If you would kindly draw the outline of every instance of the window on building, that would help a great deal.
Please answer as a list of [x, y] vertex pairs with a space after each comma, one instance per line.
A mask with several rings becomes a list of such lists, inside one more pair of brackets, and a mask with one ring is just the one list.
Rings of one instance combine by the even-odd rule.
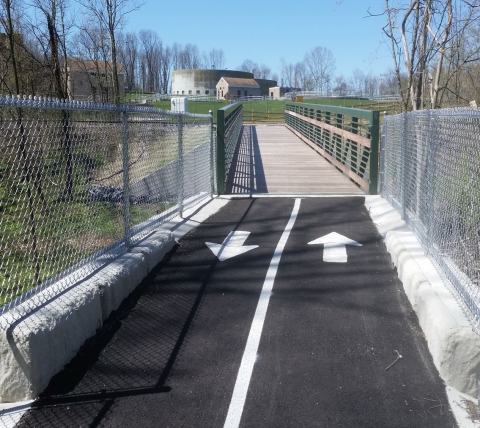
[[192, 94], [192, 90], [189, 90], [188, 93], [190, 96]]
[[237, 93], [238, 96], [241, 96], [241, 90], [238, 90]]
[[214, 93], [215, 97], [217, 95], [217, 91], [215, 89]]
[[205, 95], [209, 95], [209, 90], [205, 90]]
[[184, 91], [182, 89], [181, 94], [184, 95]]
[[246, 89], [244, 92], [244, 96], [248, 96], [248, 92]]
[[199, 95], [200, 95], [200, 90], [196, 90], [196, 94]]

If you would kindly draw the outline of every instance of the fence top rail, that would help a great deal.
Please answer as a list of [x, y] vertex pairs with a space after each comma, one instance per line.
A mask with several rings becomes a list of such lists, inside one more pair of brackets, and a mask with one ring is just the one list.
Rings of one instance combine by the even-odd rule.
[[480, 108], [465, 106], [467, 107], [457, 107], [437, 109], [429, 109], [406, 112], [401, 113], [394, 115], [385, 115], [384, 122], [392, 121], [401, 116], [412, 117], [432, 116], [446, 118], [450, 117], [453, 119], [460, 117], [476, 117], [480, 116]]
[[288, 112], [288, 106], [296, 107], [300, 107], [304, 109], [310, 109], [317, 110], [354, 117], [368, 120], [372, 122], [374, 118], [374, 114], [377, 111], [371, 110], [366, 110], [348, 107], [340, 107], [328, 105], [314, 104], [305, 103], [301, 102], [287, 102], [285, 107]]
[[207, 114], [195, 114], [183, 112], [176, 112], [160, 109], [153, 107], [141, 107], [124, 104], [119, 106], [110, 104], [100, 104], [81, 101], [73, 101], [56, 99], [56, 98], [19, 95], [12, 96], [8, 95], [4, 96], [0, 93], [0, 107], [29, 108], [63, 110], [107, 111], [122, 113], [153, 114], [167, 116], [180, 116], [194, 118], [210, 119], [211, 116]]
[[236, 102], [236, 103], [229, 105], [226, 106], [217, 110], [217, 113], [223, 114], [223, 117], [226, 118], [230, 115], [237, 111], [239, 109], [243, 107], [243, 104], [239, 102]]

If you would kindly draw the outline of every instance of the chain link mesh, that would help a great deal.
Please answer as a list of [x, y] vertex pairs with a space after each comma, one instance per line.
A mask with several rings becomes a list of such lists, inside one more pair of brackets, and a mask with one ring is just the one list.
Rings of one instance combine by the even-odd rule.
[[418, 237], [426, 251], [437, 266], [470, 321], [475, 333], [480, 334], [480, 134], [480, 110], [464, 108], [414, 112], [393, 116], [386, 116], [382, 130], [381, 173], [381, 193], [400, 213]]
[[119, 255], [149, 234], [152, 230], [181, 212], [184, 199], [211, 195], [211, 115], [176, 114], [155, 109], [58, 102], [37, 99], [4, 98], [0, 97], [0, 315], [42, 290], [53, 295], [58, 292], [52, 285], [61, 278], [68, 278], [67, 287]]

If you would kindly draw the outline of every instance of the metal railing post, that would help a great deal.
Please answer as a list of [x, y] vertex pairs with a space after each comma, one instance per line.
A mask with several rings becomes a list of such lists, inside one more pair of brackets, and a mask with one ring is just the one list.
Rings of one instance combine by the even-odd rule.
[[225, 178], [226, 174], [225, 167], [225, 114], [224, 110], [220, 109], [217, 112], [217, 132], [216, 149], [217, 157], [216, 161], [217, 181], [217, 194], [221, 195], [225, 193]]
[[215, 190], [215, 181], [214, 160], [214, 142], [213, 138], [214, 136], [213, 115], [213, 111], [209, 109], [210, 121], [210, 159], [211, 191], [211, 195], [210, 195], [212, 198]]
[[178, 207], [178, 215], [183, 218], [184, 186], [183, 155], [183, 119], [182, 115], [178, 115], [178, 164], [177, 171]]
[[376, 195], [378, 190], [379, 150], [379, 111], [372, 111], [372, 118], [370, 136], [371, 141], [370, 156], [370, 172], [369, 174], [370, 178], [369, 195]]
[[130, 213], [130, 201], [129, 168], [129, 150], [128, 121], [128, 114], [125, 109], [122, 113], [122, 151], [123, 173], [123, 196], [124, 218], [124, 232], [125, 244], [127, 248], [131, 247]]

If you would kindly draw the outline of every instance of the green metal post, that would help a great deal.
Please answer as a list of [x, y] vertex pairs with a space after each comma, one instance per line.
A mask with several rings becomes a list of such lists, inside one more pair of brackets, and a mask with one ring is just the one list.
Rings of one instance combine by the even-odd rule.
[[210, 121], [209, 127], [210, 135], [210, 163], [211, 185], [211, 192], [210, 196], [213, 197], [214, 192], [215, 188], [214, 159], [214, 149], [215, 147], [213, 135], [214, 131], [214, 122], [213, 111], [209, 109]]
[[379, 163], [379, 122], [380, 124], [379, 115], [379, 111], [372, 111], [371, 134], [370, 162], [370, 181], [369, 194], [373, 195], [377, 194], [378, 181]]
[[225, 166], [225, 111], [220, 108], [217, 112], [217, 140], [216, 149], [217, 157], [216, 161], [217, 177], [217, 194], [221, 195], [225, 193], [225, 179], [226, 175]]

